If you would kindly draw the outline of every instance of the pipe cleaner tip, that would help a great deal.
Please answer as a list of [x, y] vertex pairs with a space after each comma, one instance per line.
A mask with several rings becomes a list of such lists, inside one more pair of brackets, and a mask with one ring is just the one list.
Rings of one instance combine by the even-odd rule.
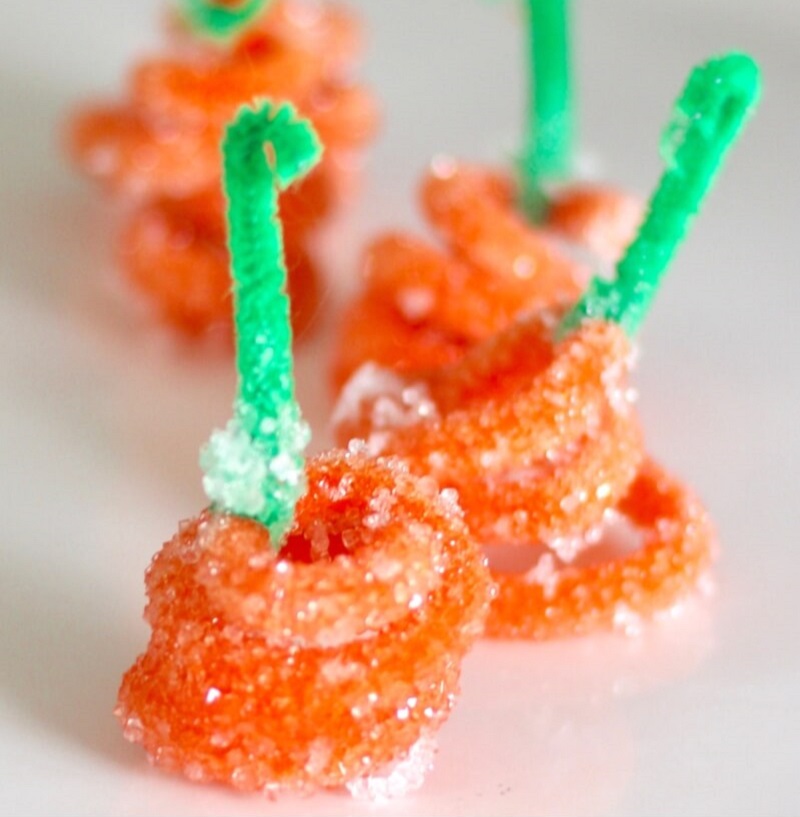
[[269, 4], [272, 0], [244, 0], [234, 3], [223, 3], [213, 0], [183, 0], [183, 12], [192, 27], [201, 34], [213, 39], [227, 39], [235, 36], [247, 27]]
[[291, 328], [281, 225], [278, 214], [278, 191], [306, 174], [320, 158], [321, 145], [310, 123], [300, 118], [292, 105], [263, 102], [255, 108], [243, 108], [228, 128], [223, 143], [224, 187], [228, 203], [228, 228], [233, 280], [234, 320], [236, 334], [238, 385], [233, 417], [224, 430], [214, 432], [201, 454], [205, 490], [215, 508], [255, 519], [268, 527], [276, 548], [292, 523], [296, 503], [306, 490], [304, 451], [311, 437], [295, 397]]
[[619, 323], [629, 336], [635, 335], [649, 310], [666, 272], [698, 213], [722, 166], [724, 158], [740, 134], [744, 125], [755, 109], [761, 94], [761, 74], [757, 63], [746, 53], [730, 53], [710, 60], [694, 68], [674, 107], [672, 116], [663, 132], [660, 149], [666, 168], [649, 203], [647, 214], [636, 236], [617, 265], [614, 278], [607, 280], [595, 277], [584, 295], [564, 319], [558, 332], [562, 336], [573, 330], [585, 319], [597, 319]]

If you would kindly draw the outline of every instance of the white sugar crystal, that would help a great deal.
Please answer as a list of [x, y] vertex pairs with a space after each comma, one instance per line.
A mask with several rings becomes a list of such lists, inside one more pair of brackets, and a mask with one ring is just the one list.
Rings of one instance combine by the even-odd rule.
[[362, 405], [371, 403], [380, 396], [387, 393], [397, 393], [402, 390], [405, 384], [396, 374], [371, 362], [367, 362], [357, 369], [344, 386], [332, 413], [331, 423], [335, 426], [347, 421], [353, 421], [360, 417]]
[[579, 490], [562, 498], [559, 503], [561, 508], [567, 513], [571, 513], [577, 510], [579, 506], [587, 501], [588, 495], [585, 490]]
[[525, 581], [532, 584], [538, 584], [542, 586], [545, 599], [549, 600], [554, 596], [558, 585], [559, 577], [554, 555], [549, 553], [545, 553], [539, 558], [534, 567], [529, 570], [525, 575]]
[[375, 430], [368, 442], [369, 453], [379, 454], [382, 449], [382, 432], [388, 429], [413, 425], [421, 419], [436, 417], [438, 413], [425, 384], [409, 383], [394, 373], [370, 362], [358, 369], [344, 387], [332, 414], [332, 425], [337, 426], [349, 422], [356, 422], [369, 411], [370, 426]]
[[200, 763], [191, 762], [186, 764], [183, 768], [183, 772], [188, 779], [194, 782], [201, 782], [205, 779], [205, 775], [203, 767]]
[[347, 662], [338, 656], [326, 662], [321, 667], [321, 673], [328, 682], [333, 684], [347, 681], [362, 675], [364, 671], [362, 665], [356, 662]]
[[413, 322], [419, 321], [427, 316], [431, 311], [435, 303], [435, 297], [434, 293], [429, 287], [406, 287], [400, 290], [397, 295], [397, 304], [401, 312], [406, 319]]
[[290, 485], [298, 485], [302, 477], [303, 472], [297, 467], [295, 458], [286, 453], [279, 454], [270, 461], [269, 468], [270, 472], [278, 479]]
[[356, 779], [347, 784], [348, 790], [355, 799], [372, 801], [378, 803], [405, 796], [421, 787], [427, 774], [431, 770], [436, 751], [436, 745], [432, 737], [424, 736], [411, 747], [405, 758], [380, 771], [380, 773]]
[[686, 611], [686, 605], [685, 600], [679, 599], [670, 606], [655, 613], [653, 617], [655, 621], [662, 622], [667, 621], [676, 620], [682, 617]]
[[356, 456], [369, 455], [369, 449], [365, 441], [360, 439], [351, 439], [348, 443], [347, 448], [348, 454]]
[[402, 573], [403, 569], [403, 563], [396, 559], [389, 558], [384, 555], [376, 555], [373, 562], [372, 571], [373, 575], [380, 581], [386, 583], [390, 582]]
[[456, 515], [460, 517], [464, 515], [459, 502], [459, 492], [454, 488], [446, 488], [441, 490], [440, 495], [440, 499], [442, 504], [448, 513]]
[[559, 536], [545, 537], [545, 543], [550, 550], [553, 551], [560, 560], [565, 563], [571, 563], [585, 548], [587, 543], [584, 537], [579, 534], [568, 536]]
[[311, 546], [312, 555], [316, 558], [321, 557], [328, 553], [330, 543], [327, 525], [319, 518], [315, 518], [308, 527], [308, 536]]
[[330, 741], [319, 738], [311, 743], [309, 750], [308, 758], [305, 764], [305, 770], [310, 776], [315, 777], [324, 771], [329, 762], [332, 752], [333, 747]]
[[385, 527], [391, 522], [392, 512], [396, 502], [395, 498], [392, 493], [388, 488], [382, 488], [376, 492], [374, 496], [370, 498], [368, 505], [370, 513], [365, 516], [363, 522], [366, 527], [373, 530]]
[[131, 742], [142, 742], [144, 735], [144, 730], [142, 722], [137, 716], [131, 716], [126, 719], [123, 730], [123, 735], [125, 739]]
[[437, 416], [438, 410], [435, 404], [432, 400], [426, 385], [421, 383], [416, 383], [403, 389], [401, 396], [403, 404], [414, 411], [417, 417], [424, 418]]
[[602, 500], [607, 498], [611, 495], [612, 489], [611, 485], [608, 483], [602, 483], [596, 488], [595, 493], [597, 499]]
[[422, 606], [424, 601], [424, 597], [418, 593], [414, 593], [410, 598], [408, 602], [408, 606], [410, 610], [415, 610]]
[[627, 359], [617, 362], [606, 369], [603, 373], [601, 378], [608, 402], [616, 413], [623, 416], [627, 416], [638, 397], [636, 390], [628, 386], [627, 382], [629, 374], [634, 368], [638, 354], [638, 350], [634, 347]]
[[[341, 477], [338, 483], [330, 488], [330, 498], [333, 500], [340, 500], [344, 499], [351, 493], [353, 485], [354, 477], [350, 472]], [[351, 441], [351, 445], [347, 448], [351, 453], [355, 453], [353, 450], [353, 444], [360, 441]]]
[[614, 628], [621, 631], [626, 635], [631, 637], [640, 635], [642, 631], [642, 620], [641, 616], [629, 608], [626, 604], [619, 602], [615, 607], [613, 621]]

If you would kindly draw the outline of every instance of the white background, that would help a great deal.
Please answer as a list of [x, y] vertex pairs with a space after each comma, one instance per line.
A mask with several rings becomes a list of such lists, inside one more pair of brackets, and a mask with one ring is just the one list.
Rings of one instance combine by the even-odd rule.
[[[230, 361], [222, 352], [185, 346], [150, 324], [117, 282], [111, 250], [112, 212], [96, 191], [72, 174], [59, 155], [57, 131], [71, 104], [94, 94], [116, 95], [135, 53], [157, 45], [158, 3], [151, 0], [37, 0], [0, 5], [0, 485], [3, 501], [0, 537], [0, 813], [82, 815], [369, 814], [791, 815], [800, 810], [796, 765], [800, 756], [800, 569], [800, 436], [798, 432], [800, 271], [797, 261], [800, 13], [793, 2], [651, 2], [612, 0], [576, 3], [583, 152], [602, 175], [646, 195], [660, 172], [656, 148], [659, 130], [692, 62], [733, 47], [750, 50], [763, 64], [766, 90], [762, 109], [740, 143], [672, 273], [643, 334], [638, 384], [651, 450], [696, 486], [716, 517], [723, 549], [714, 598], [691, 606], [678, 621], [647, 628], [640, 638], [607, 637], [556, 644], [481, 644], [464, 665], [464, 695], [442, 738], [436, 769], [419, 795], [378, 810], [334, 794], [272, 803], [166, 777], [148, 768], [140, 751], [124, 743], [111, 713], [120, 676], [144, 645], [142, 571], [159, 544], [203, 504], [195, 455], [202, 441], [227, 415], [234, 384]], [[515, 143], [521, 115], [520, 39], [512, 4], [471, 0], [353, 0], [369, 24], [370, 44], [364, 75], [380, 94], [385, 116], [383, 136], [372, 155], [361, 203], [327, 235], [325, 251], [332, 283], [330, 308], [355, 268], [359, 245], [380, 227], [417, 227], [412, 191], [423, 165], [437, 152], [501, 162]], [[322, 334], [300, 354], [301, 399], [323, 442], [328, 407], [323, 379], [333, 308]]]

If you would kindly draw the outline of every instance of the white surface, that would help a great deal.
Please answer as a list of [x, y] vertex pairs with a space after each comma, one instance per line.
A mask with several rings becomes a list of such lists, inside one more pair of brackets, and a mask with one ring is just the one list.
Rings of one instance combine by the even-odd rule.
[[[158, 545], [203, 504], [195, 455], [201, 442], [227, 415], [234, 381], [226, 355], [177, 345], [132, 311], [118, 293], [109, 246], [111, 221], [97, 193], [70, 173], [58, 156], [56, 130], [69, 105], [95, 92], [118, 93], [123, 70], [138, 49], [156, 41], [156, 1], [36, 0], [0, 5], [0, 477], [4, 501], [0, 541], [0, 813], [94, 815], [372, 814], [789, 815], [800, 811], [796, 767], [800, 752], [800, 617], [797, 612], [800, 457], [797, 305], [800, 299], [796, 252], [798, 215], [798, 13], [794, 2], [645, 3], [627, 0], [579, 3], [582, 138], [609, 178], [647, 193], [660, 170], [656, 152], [658, 130], [691, 62], [729, 47], [747, 48], [763, 62], [766, 90], [763, 107], [738, 148], [668, 281], [646, 330], [639, 378], [644, 416], [653, 450], [700, 489], [717, 519], [723, 547], [716, 595], [668, 626], [650, 627], [638, 640], [612, 637], [545, 645], [483, 643], [465, 663], [463, 699], [443, 733], [435, 772], [418, 796], [380, 809], [331, 795], [272, 803], [166, 777], [148, 768], [139, 749], [124, 744], [111, 712], [120, 675], [144, 644], [142, 572]], [[467, 0], [358, 1], [372, 30], [367, 75], [383, 97], [387, 129], [374, 155], [363, 202], [330, 240], [331, 275], [350, 276], [360, 242], [379, 227], [415, 225], [411, 189], [423, 165], [436, 151], [497, 160], [514, 142], [520, 111], [519, 42], [511, 6]], [[325, 361], [325, 335], [301, 356], [302, 399], [317, 425], [328, 411], [321, 382], [306, 376]]]

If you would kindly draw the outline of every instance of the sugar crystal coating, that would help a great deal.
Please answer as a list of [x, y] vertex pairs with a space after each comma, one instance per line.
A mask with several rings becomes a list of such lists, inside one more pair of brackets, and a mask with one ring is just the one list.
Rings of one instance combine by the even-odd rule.
[[[352, 411], [341, 417], [337, 430], [339, 441], [363, 437], [374, 451], [404, 457], [414, 472], [432, 475], [441, 486], [455, 489], [471, 530], [485, 543], [533, 543], [582, 531], [596, 524], [624, 495], [642, 460], [642, 440], [638, 422], [626, 395], [631, 348], [623, 332], [611, 324], [591, 323], [555, 346], [551, 337], [556, 317], [538, 313], [471, 349], [456, 364], [430, 371], [422, 383], [436, 411], [429, 408], [416, 421], [393, 427], [375, 413], [388, 394], [350, 401]], [[418, 382], [408, 377], [408, 388]]]
[[[213, 327], [230, 328], [232, 311], [231, 296], [230, 255], [226, 245], [223, 197], [220, 188], [215, 187], [185, 198], [157, 197], [138, 204], [130, 214], [119, 240], [120, 261], [132, 282], [158, 299], [160, 309], [166, 320], [188, 335], [198, 335]], [[328, 165], [312, 171], [310, 176], [280, 194], [280, 206], [291, 306], [292, 324], [296, 338], [304, 338], [318, 309], [320, 293], [319, 275], [307, 248], [310, 235], [331, 210], [332, 194]]]
[[709, 516], [699, 500], [678, 480], [652, 461], [646, 461], [617, 509], [641, 531], [644, 541], [631, 553], [583, 567], [565, 565], [542, 576], [492, 572], [499, 589], [487, 621], [487, 636], [540, 639], [572, 635], [583, 635], [601, 629], [622, 629], [629, 635], [637, 628], [640, 620], [669, 609], [693, 591], [712, 563], [715, 553], [715, 537]]
[[560, 242], [566, 238], [609, 261], [620, 252], [638, 222], [639, 210], [634, 199], [611, 189], [574, 185], [557, 193], [544, 226], [529, 225], [516, 208], [516, 188], [509, 175], [443, 157], [434, 160], [420, 187], [422, 208], [444, 247], [403, 233], [388, 233], [374, 240], [367, 249], [364, 262], [365, 291], [344, 313], [332, 376], [337, 390], [366, 360], [403, 372], [421, 370], [458, 360], [468, 347], [504, 329], [523, 314], [573, 301], [581, 292], [589, 271], [564, 252]]
[[[492, 569], [498, 592], [490, 610], [486, 634], [495, 637], [543, 639], [618, 627], [632, 632], [635, 623], [674, 605], [696, 585], [714, 558], [713, 531], [703, 506], [681, 483], [644, 457], [641, 434], [630, 400], [627, 379], [632, 353], [624, 331], [614, 324], [589, 321], [557, 344], [551, 336], [558, 317], [544, 313], [528, 318], [468, 351], [457, 363], [433, 370], [415, 388], [431, 402], [414, 422], [391, 424], [392, 412], [374, 410], [386, 399], [400, 400], [413, 381], [395, 374], [401, 385], [387, 388], [387, 373], [376, 390], [360, 385], [360, 396], [344, 389], [348, 410], [339, 414], [340, 437], [363, 436], [374, 450], [404, 457], [414, 472], [431, 475], [442, 485], [455, 490], [469, 526], [491, 553], [495, 545], [545, 545], [552, 551], [525, 574]], [[586, 567], [568, 564], [577, 554], [596, 545], [609, 512], [616, 511], [642, 531], [644, 542], [633, 553], [604, 560]]]
[[423, 181], [421, 199], [424, 213], [455, 253], [486, 272], [506, 278], [510, 274], [536, 280], [535, 289], [531, 287], [531, 297], [536, 299], [531, 308], [552, 301], [554, 295], [561, 299], [578, 293], [582, 280], [570, 260], [557, 251], [553, 242], [530, 226], [516, 211], [514, 186], [503, 175], [454, 161], [442, 170], [441, 159]]
[[186, 334], [199, 335], [214, 327], [231, 327], [230, 283], [220, 180], [219, 146], [224, 125], [242, 104], [267, 96], [294, 102], [301, 114], [311, 119], [326, 148], [325, 159], [301, 187], [282, 196], [294, 326], [299, 338], [309, 326], [318, 306], [319, 278], [309, 250], [311, 238], [343, 194], [353, 165], [352, 156], [375, 133], [377, 115], [371, 94], [346, 78], [360, 46], [356, 19], [336, 7], [299, 0], [278, 0], [266, 9], [236, 41], [224, 48], [206, 43], [184, 25], [172, 22], [172, 41], [164, 56], [143, 60], [131, 71], [126, 96], [120, 104], [87, 106], [73, 117], [67, 133], [68, 149], [76, 165], [119, 197], [135, 202], [119, 240], [119, 260], [130, 281], [149, 298], [162, 318]]
[[142, 744], [155, 764], [199, 781], [221, 781], [243, 790], [303, 789], [350, 784], [359, 792], [408, 757], [418, 771], [414, 746], [429, 739], [449, 714], [457, 694], [460, 659], [482, 629], [491, 587], [482, 557], [452, 502], [440, 496], [434, 484], [412, 477], [403, 463], [336, 451], [308, 462], [309, 493], [298, 504], [296, 523], [278, 554], [271, 549], [267, 530], [248, 519], [206, 512], [186, 523], [154, 559], [147, 575], [149, 601], [145, 615], [153, 631], [147, 650], [124, 677], [116, 711], [128, 739]]

